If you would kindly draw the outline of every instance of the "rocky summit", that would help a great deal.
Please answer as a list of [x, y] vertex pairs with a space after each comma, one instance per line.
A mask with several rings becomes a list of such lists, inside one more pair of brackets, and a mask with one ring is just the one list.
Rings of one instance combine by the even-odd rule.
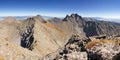
[[66, 17], [62, 19], [60, 18], [54, 17], [56, 18], [45, 19], [41, 16], [39, 15], [31, 17], [29, 17], [26, 19], [22, 20], [18, 20], [10, 16], [0, 22], [0, 60], [119, 60], [120, 58], [120, 24], [112, 22], [95, 20], [91, 20], [88, 18], [86, 19], [77, 14], [72, 14], [70, 15], [66, 15]]

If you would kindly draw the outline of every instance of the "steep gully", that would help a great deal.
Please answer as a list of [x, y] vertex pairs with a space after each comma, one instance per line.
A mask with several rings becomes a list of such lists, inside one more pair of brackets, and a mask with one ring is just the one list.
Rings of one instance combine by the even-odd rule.
[[[34, 43], [35, 43], [33, 35], [34, 31], [33, 32], [34, 24], [35, 22], [33, 18], [28, 18], [26, 21], [22, 21], [25, 23], [20, 25], [22, 26], [18, 27], [20, 36], [21, 36], [21, 46], [30, 50], [34, 49], [33, 48]], [[24, 25], [25, 24], [27, 25]]]

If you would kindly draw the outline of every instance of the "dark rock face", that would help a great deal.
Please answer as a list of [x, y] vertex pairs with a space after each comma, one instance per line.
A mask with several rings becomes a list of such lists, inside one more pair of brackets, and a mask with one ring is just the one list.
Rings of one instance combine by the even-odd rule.
[[33, 30], [34, 26], [34, 22], [35, 22], [33, 18], [29, 18], [25, 21], [22, 22], [25, 22], [23, 23], [27, 25], [22, 25], [19, 27], [19, 31], [21, 31], [19, 33], [21, 37], [21, 46], [25, 48], [29, 48], [27, 49], [32, 50], [33, 49], [33, 45], [35, 41], [34, 40], [33, 33], [35, 32]]
[[86, 36], [92, 36], [101, 35], [105, 35], [110, 36], [120, 34], [120, 33], [119, 29], [120, 31], [120, 26], [115, 24], [110, 23], [102, 21], [86, 21], [86, 23], [83, 27], [85, 28], [83, 29], [86, 34]]
[[87, 23], [85, 24], [83, 30], [85, 33], [87, 37], [94, 35], [98, 35], [96, 27], [97, 29], [97, 26], [95, 24], [97, 23], [90, 21], [89, 22], [85, 22]]

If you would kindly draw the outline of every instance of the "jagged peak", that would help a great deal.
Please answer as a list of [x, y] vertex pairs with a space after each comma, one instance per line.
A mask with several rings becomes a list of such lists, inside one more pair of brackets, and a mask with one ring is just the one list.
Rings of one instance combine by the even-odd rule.
[[82, 21], [82, 17], [76, 13], [74, 14], [69, 15], [71, 16], [67, 15], [66, 16], [63, 20], [64, 21], [68, 21], [69, 19], [76, 20], [80, 20], [81, 19]]
[[83, 18], [81, 16], [76, 13], [75, 14], [71, 14], [71, 17], [75, 18], [80, 17], [78, 18]]
[[40, 15], [38, 15], [33, 18], [37, 19], [41, 19], [44, 20], [42, 16]]
[[73, 14], [75, 13], [71, 14], [71, 17], [77, 16], [75, 17], [79, 16], [77, 13]]
[[70, 16], [69, 15], [65, 15], [67, 16], [63, 19], [63, 21], [67, 21]]
[[44, 23], [48, 22], [40, 15], [38, 15], [34, 17], [35, 20], [39, 20], [40, 22]]

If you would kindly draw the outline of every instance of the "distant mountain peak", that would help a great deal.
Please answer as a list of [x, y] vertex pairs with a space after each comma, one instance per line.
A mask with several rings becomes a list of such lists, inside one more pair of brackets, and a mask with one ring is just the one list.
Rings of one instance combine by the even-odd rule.
[[71, 14], [71, 17], [82, 17], [77, 14]]
[[18, 21], [14, 18], [15, 17], [9, 16], [7, 17], [2, 21], [7, 22], [11, 23], [9, 22], [13, 22]]
[[38, 15], [33, 18], [36, 20], [38, 20], [42, 22], [42, 23], [46, 23], [47, 21], [40, 15]]
[[43, 21], [43, 17], [40, 15], [35, 16], [34, 18], [38, 19], [42, 19]]
[[9, 16], [4, 19], [6, 20], [16, 20], [14, 17], [10, 16]]
[[76, 14], [72, 14], [69, 16], [70, 15], [66, 15], [66, 17], [62, 20], [65, 21], [72, 20], [70, 21], [82, 20], [82, 17], [80, 15]]

